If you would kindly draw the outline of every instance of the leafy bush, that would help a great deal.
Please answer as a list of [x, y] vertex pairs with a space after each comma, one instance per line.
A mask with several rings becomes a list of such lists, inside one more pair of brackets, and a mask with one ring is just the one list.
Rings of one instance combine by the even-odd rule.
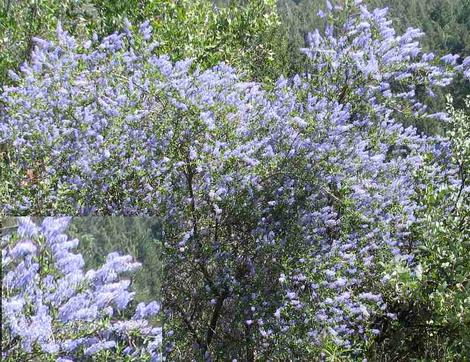
[[454, 354], [450, 356], [454, 359], [465, 359], [470, 353], [470, 261], [468, 257], [470, 249], [470, 98], [466, 98], [466, 110], [455, 110], [452, 104], [452, 98], [449, 98], [448, 112], [451, 118], [451, 129], [448, 133], [449, 145], [452, 152], [451, 164], [452, 176], [445, 178], [443, 183], [435, 183], [425, 190], [422, 201], [426, 208], [424, 212], [427, 219], [421, 231], [424, 242], [418, 254], [418, 259], [422, 266], [423, 274], [418, 291], [418, 298], [431, 312], [426, 323], [431, 331], [428, 337], [441, 338]]
[[417, 196], [421, 207], [418, 213], [420, 220], [413, 229], [414, 238], [420, 241], [415, 253], [418, 273], [412, 274], [408, 268], [401, 268], [401, 275], [395, 271], [393, 283], [400, 292], [390, 301], [398, 316], [397, 321], [388, 325], [385, 329], [379, 344], [385, 354], [409, 358], [426, 358], [434, 360], [465, 360], [470, 352], [469, 338], [470, 334], [469, 322], [470, 290], [470, 264], [468, 256], [470, 245], [469, 191], [470, 137], [470, 126], [468, 110], [470, 105], [470, 99], [467, 98], [467, 110], [455, 110], [449, 97], [448, 102], [448, 111], [450, 118], [450, 129], [447, 142], [438, 143], [441, 148], [433, 149], [426, 159], [426, 172], [421, 172], [420, 177], [423, 183], [420, 191]]
[[155, 39], [161, 44], [157, 49], [158, 54], [168, 54], [173, 62], [188, 58], [193, 58], [196, 64], [203, 68], [208, 68], [216, 65], [222, 61], [241, 71], [245, 71], [248, 79], [260, 81], [271, 81], [287, 71], [287, 46], [285, 35], [281, 30], [279, 17], [277, 13], [276, 1], [272, 0], [240, 1], [234, 1], [227, 5], [218, 7], [208, 0], [155, 0], [149, 2], [144, 12], [149, 18], [154, 29]]

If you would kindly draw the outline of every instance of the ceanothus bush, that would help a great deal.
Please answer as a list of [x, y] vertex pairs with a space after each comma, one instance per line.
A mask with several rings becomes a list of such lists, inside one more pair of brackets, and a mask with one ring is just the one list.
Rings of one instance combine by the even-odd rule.
[[[458, 71], [468, 76], [469, 57], [457, 65], [456, 56], [444, 57], [441, 61], [422, 51], [416, 38], [423, 34], [415, 28], [397, 36], [383, 9], [370, 12], [358, 1], [341, 6], [328, 6], [328, 24], [324, 32], [313, 32], [305, 52], [310, 59], [310, 72], [287, 79], [281, 77], [272, 89], [266, 89], [260, 84], [249, 82], [225, 63], [202, 72], [191, 60], [171, 63], [166, 56], [155, 57], [149, 23], [142, 24], [138, 35], [128, 31], [80, 45], [59, 28], [57, 44], [37, 39], [38, 46], [20, 74], [12, 74], [17, 84], [4, 90], [0, 140], [8, 146], [6, 193], [1, 196], [7, 213], [152, 214], [162, 219], [167, 275], [163, 290], [164, 297], [166, 354], [170, 360], [265, 359], [317, 359], [321, 352], [342, 349], [359, 356], [363, 353], [365, 341], [380, 333], [379, 318], [393, 318], [382, 292], [390, 291], [389, 271], [399, 264], [413, 267], [413, 252], [419, 241], [412, 237], [411, 228], [419, 222], [417, 197], [424, 158], [437, 152], [448, 158], [445, 142], [418, 134], [413, 127], [405, 128], [400, 121], [433, 118], [446, 120], [446, 113], [430, 114], [425, 103], [435, 90], [449, 84]], [[440, 177], [438, 166], [430, 169], [428, 177]]]
[[152, 319], [160, 311], [160, 304], [156, 302], [132, 304], [134, 292], [130, 291], [131, 281], [122, 277], [140, 268], [140, 264], [133, 261], [131, 256], [122, 256], [115, 252], [109, 254], [104, 265], [96, 270], [84, 271], [84, 258], [72, 251], [78, 244], [78, 239], [71, 239], [65, 234], [70, 218], [45, 218], [41, 225], [37, 225], [29, 218], [18, 218], [19, 226], [15, 233], [2, 237], [2, 361], [23, 361], [33, 358], [50, 361], [70, 362], [75, 361], [107, 360], [118, 357], [128, 361], [159, 361], [162, 335], [161, 327], [157, 327]]

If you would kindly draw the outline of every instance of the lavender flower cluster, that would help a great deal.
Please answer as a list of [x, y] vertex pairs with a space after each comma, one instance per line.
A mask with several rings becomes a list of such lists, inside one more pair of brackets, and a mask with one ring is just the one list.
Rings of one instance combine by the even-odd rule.
[[[413, 127], [405, 128], [397, 119], [447, 118], [445, 113], [430, 114], [423, 99], [449, 84], [458, 72], [469, 78], [470, 57], [457, 66], [456, 55], [437, 59], [419, 47], [420, 30], [410, 29], [398, 36], [386, 16], [386, 9], [370, 11], [358, 1], [345, 7], [331, 6], [322, 16], [329, 18], [325, 31], [311, 33], [305, 53], [312, 59], [310, 72], [290, 79], [280, 78], [273, 89], [265, 90], [261, 84], [243, 81], [243, 76], [225, 64], [203, 71], [189, 60], [171, 63], [166, 56], [156, 56], [149, 23], [142, 24], [138, 34], [130, 31], [80, 44], [59, 28], [57, 44], [38, 39], [31, 62], [23, 65], [21, 74], [12, 74], [18, 85], [6, 88], [0, 99], [5, 105], [0, 132], [0, 141], [11, 146], [9, 183], [14, 186], [5, 197], [4, 213], [46, 212], [74, 213], [154, 214], [162, 219], [169, 272], [164, 288], [168, 331], [167, 352], [175, 358], [238, 358], [241, 352], [236, 345], [226, 345], [232, 336], [244, 336], [259, 356], [290, 356], [331, 343], [349, 348], [380, 332], [372, 323], [379, 316], [394, 318], [380, 292], [388, 287], [390, 265], [401, 263], [413, 265], [413, 252], [419, 240], [413, 240], [409, 233], [416, 220], [416, 192], [425, 186], [418, 177], [428, 156], [450, 157], [447, 142], [418, 134]], [[443, 177], [441, 167], [426, 166], [427, 179]], [[187, 340], [194, 354], [185, 354], [175, 345]]]
[[84, 260], [81, 254], [72, 253], [80, 241], [68, 238], [65, 232], [71, 218], [47, 218], [38, 226], [28, 217], [18, 219], [19, 225], [16, 233], [1, 238], [2, 250], [2, 361], [23, 361], [34, 356], [62, 362], [93, 360], [101, 357], [126, 356], [131, 360], [160, 361], [162, 329], [153, 325], [152, 318], [159, 312], [160, 304], [156, 302], [140, 303], [131, 310], [134, 293], [130, 291], [130, 281], [121, 277], [138, 269], [140, 264], [132, 261], [132, 257], [112, 253], [107, 256], [105, 264], [96, 270], [84, 271]]

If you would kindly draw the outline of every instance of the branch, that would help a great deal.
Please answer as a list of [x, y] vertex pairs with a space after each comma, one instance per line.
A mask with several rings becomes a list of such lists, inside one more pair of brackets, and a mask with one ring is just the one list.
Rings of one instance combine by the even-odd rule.
[[220, 316], [220, 315], [223, 305], [224, 300], [228, 297], [228, 290], [224, 290], [217, 298], [216, 302], [210, 323], [206, 338], [206, 346], [208, 347], [211, 343], [216, 330], [217, 322]]

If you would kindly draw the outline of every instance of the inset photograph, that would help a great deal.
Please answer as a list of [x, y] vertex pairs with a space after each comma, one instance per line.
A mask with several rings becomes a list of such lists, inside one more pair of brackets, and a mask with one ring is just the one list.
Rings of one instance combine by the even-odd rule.
[[2, 361], [8, 362], [27, 361], [160, 361], [162, 340], [160, 290], [162, 261], [160, 254], [159, 225], [154, 219], [137, 217], [54, 217], [40, 218], [22, 217], [1, 219], [2, 271]]

